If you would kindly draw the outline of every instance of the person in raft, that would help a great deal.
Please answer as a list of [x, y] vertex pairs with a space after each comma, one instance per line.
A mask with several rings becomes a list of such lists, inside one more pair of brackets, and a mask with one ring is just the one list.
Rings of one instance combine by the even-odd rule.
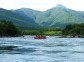
[[37, 35], [33, 38], [36, 39], [46, 39], [46, 36], [44, 35]]

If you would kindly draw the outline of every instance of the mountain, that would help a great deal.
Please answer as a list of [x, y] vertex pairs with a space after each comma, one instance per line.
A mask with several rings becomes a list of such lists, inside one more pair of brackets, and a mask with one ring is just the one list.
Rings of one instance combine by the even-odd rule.
[[78, 23], [79, 24], [80, 23], [84, 23], [84, 12], [82, 11], [76, 11], [68, 8], [62, 5], [58, 5], [58, 6], [52, 8], [46, 11], [39, 11], [27, 8], [23, 8], [15, 10], [8, 10], [0, 8], [0, 19], [4, 19], [12, 21], [15, 25], [21, 27], [21, 28], [30, 29], [36, 29], [37, 27], [37, 29], [41, 27], [58, 27], [63, 28], [67, 25], [69, 24], [73, 24]]
[[69, 9], [62, 5], [59, 5], [55, 7], [43, 12], [43, 13], [40, 14], [36, 16], [36, 22], [41, 25], [43, 26], [54, 27], [59, 27], [63, 28], [68, 24], [80, 23], [84, 23], [84, 12], [76, 11]]
[[24, 14], [19, 14], [16, 12], [12, 10], [8, 10], [0, 8], [0, 20], [4, 20], [5, 19], [11, 21], [17, 26], [21, 27], [23, 29], [33, 29], [39, 27], [39, 25], [33, 20], [34, 19], [27, 16], [22, 15]]
[[58, 27], [63, 28], [67, 25], [69, 24], [80, 23], [84, 23], [84, 12], [80, 11], [76, 11], [65, 7], [65, 6], [59, 4], [59, 5], [50, 9], [46, 11], [39, 11], [27, 8], [22, 8], [14, 11], [16, 11], [16, 12], [25, 16], [27, 16], [31, 18], [38, 24], [44, 27]]
[[24, 15], [26, 18], [26, 16], [31, 18], [35, 20], [36, 20], [36, 16], [40, 13], [42, 12], [35, 10], [27, 8], [20, 8], [22, 9], [18, 9], [14, 11], [21, 15]]

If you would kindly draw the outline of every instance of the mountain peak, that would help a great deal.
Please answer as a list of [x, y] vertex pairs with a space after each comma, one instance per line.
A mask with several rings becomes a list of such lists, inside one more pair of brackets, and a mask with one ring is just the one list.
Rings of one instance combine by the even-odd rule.
[[63, 5], [59, 4], [55, 7], [58, 8], [67, 8]]
[[68, 8], [60, 4], [58, 4], [58, 5], [48, 10], [51, 10], [49, 11], [55, 10], [53, 11], [60, 10], [64, 10], [68, 9]]
[[57, 7], [66, 7], [64, 5], [60, 4], [58, 4]]

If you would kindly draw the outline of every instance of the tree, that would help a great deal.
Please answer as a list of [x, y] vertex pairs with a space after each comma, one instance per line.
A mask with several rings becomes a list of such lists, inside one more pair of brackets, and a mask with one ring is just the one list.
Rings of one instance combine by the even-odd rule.
[[63, 31], [63, 35], [67, 35], [75, 37], [76, 36], [80, 37], [84, 37], [84, 24], [73, 24], [75, 25], [70, 25], [66, 26], [66, 27]]
[[4, 20], [1, 20], [0, 23], [0, 36], [16, 36], [21, 35], [21, 33], [18, 29], [12, 22]]

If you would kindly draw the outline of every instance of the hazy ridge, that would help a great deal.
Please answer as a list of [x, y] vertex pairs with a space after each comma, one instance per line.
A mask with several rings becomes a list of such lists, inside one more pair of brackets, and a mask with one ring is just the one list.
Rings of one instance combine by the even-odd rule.
[[22, 27], [20, 28], [30, 29], [34, 29], [42, 26], [49, 27], [59, 27], [63, 28], [68, 24], [80, 23], [84, 23], [84, 12], [82, 11], [77, 11], [70, 9], [69, 9], [62, 5], [58, 5], [58, 6], [52, 8], [46, 11], [39, 11], [27, 8], [23, 8], [15, 10], [8, 10], [0, 8], [0, 19], [4, 19], [13, 21], [15, 25], [16, 24], [18, 26]]

